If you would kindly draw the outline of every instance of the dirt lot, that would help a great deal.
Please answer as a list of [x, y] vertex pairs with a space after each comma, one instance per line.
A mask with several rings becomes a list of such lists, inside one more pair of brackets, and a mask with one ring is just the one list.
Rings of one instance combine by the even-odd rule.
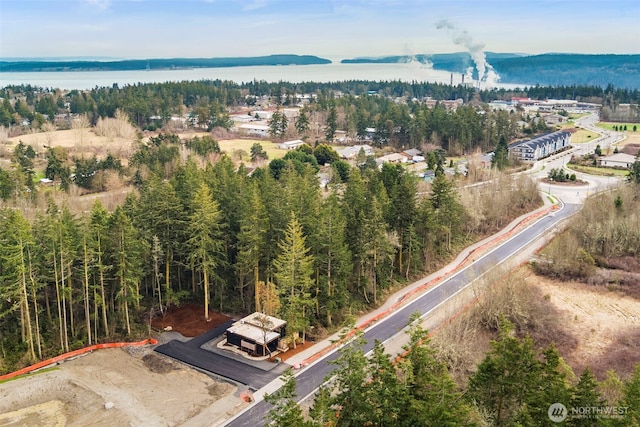
[[171, 426], [180, 425], [220, 399], [233, 394], [237, 388], [227, 383], [217, 382], [203, 374], [156, 354], [138, 350], [133, 354], [121, 349], [107, 349], [94, 352], [74, 360], [65, 362], [56, 370], [31, 375], [15, 380], [0, 384], [0, 425], [7, 426], [37, 425], [42, 426], [112, 426], [121, 425], [144, 426]]
[[[120, 425], [143, 426], [172, 426], [183, 425], [190, 419], [192, 425], [198, 425], [203, 419], [210, 424], [221, 418], [225, 419], [245, 406], [239, 388], [226, 382], [217, 381], [206, 375], [154, 352], [148, 347], [140, 348], [99, 350], [65, 362], [51, 370], [33, 374], [0, 384], [0, 426], [107, 426]], [[196, 336], [229, 320], [228, 316], [210, 311], [210, 321], [205, 320], [202, 307], [191, 303], [177, 308], [171, 308], [164, 317], [157, 316], [151, 324], [158, 330], [171, 326], [171, 332], [160, 333], [160, 341]], [[307, 343], [278, 356], [283, 360], [310, 347], [312, 343]]]
[[[216, 381], [206, 375], [154, 352], [148, 347], [140, 348], [99, 350], [63, 363], [50, 371], [29, 375], [0, 385], [0, 421], [0, 425], [19, 426], [29, 425], [50, 426], [122, 425], [145, 426], [168, 426], [181, 425], [218, 401], [221, 412], [233, 412], [241, 401], [239, 396], [234, 396], [238, 388], [226, 382]], [[173, 330], [165, 340], [179, 335], [175, 331], [181, 331], [188, 337], [196, 336], [228, 320], [228, 316], [210, 312], [210, 321], [205, 320], [202, 307], [195, 305], [186, 305], [178, 309], [172, 308], [164, 318], [158, 317], [153, 321], [154, 327], [161, 329], [171, 324]]]
[[156, 316], [152, 321], [152, 326], [160, 331], [170, 327], [170, 330], [178, 332], [186, 337], [194, 337], [200, 335], [210, 329], [222, 324], [231, 319], [231, 317], [209, 310], [209, 320], [205, 319], [203, 307], [192, 304], [186, 304], [179, 307], [170, 307], [164, 316], [160, 315]]

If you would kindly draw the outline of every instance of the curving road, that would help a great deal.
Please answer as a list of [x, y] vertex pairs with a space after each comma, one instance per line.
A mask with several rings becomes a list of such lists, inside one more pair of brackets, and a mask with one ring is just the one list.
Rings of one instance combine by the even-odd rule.
[[[577, 212], [580, 208], [580, 204], [566, 204], [552, 214], [542, 218], [506, 241], [470, 265], [462, 269], [426, 292], [405, 306], [365, 330], [364, 337], [367, 343], [364, 347], [365, 353], [372, 349], [375, 340], [385, 341], [390, 339], [400, 332], [409, 324], [409, 320], [412, 314], [418, 312], [425, 316], [429, 314], [434, 310], [467, 286], [471, 280], [480, 276], [520, 251], [532, 242], [539, 238], [561, 221]], [[334, 367], [330, 362], [336, 360], [338, 356], [337, 351], [333, 351], [306, 368], [297, 375], [297, 396], [303, 397], [313, 393], [322, 383]], [[230, 421], [227, 426], [238, 427], [243, 426], [252, 427], [266, 424], [265, 417], [271, 406], [264, 401], [260, 401], [236, 418]]]
[[[479, 277], [546, 234], [546, 232], [579, 210], [583, 201], [591, 194], [619, 185], [620, 179], [588, 176], [579, 173], [579, 177], [588, 183], [583, 187], [567, 187], [558, 185], [540, 184], [541, 190], [553, 195], [563, 202], [560, 209], [542, 218], [498, 246], [470, 265], [462, 269], [426, 292], [405, 306], [365, 330], [364, 337], [367, 343], [364, 347], [365, 353], [372, 349], [375, 340], [388, 341], [407, 327], [411, 314], [418, 312], [426, 316], [466, 287], [472, 280]], [[571, 150], [536, 163], [528, 174], [533, 178], [545, 178], [551, 168], [562, 168], [569, 160], [573, 153], [582, 155], [593, 152], [597, 143], [606, 148], [623, 139], [619, 133], [606, 131], [592, 125], [599, 120], [595, 113], [580, 119], [575, 123], [579, 126], [596, 131], [602, 135], [595, 140], [578, 146]], [[332, 351], [297, 374], [297, 396], [304, 398], [317, 390], [333, 369], [331, 362], [337, 359], [338, 355], [337, 351]], [[233, 427], [251, 427], [263, 425], [268, 421], [264, 418], [271, 407], [263, 399], [225, 425]]]

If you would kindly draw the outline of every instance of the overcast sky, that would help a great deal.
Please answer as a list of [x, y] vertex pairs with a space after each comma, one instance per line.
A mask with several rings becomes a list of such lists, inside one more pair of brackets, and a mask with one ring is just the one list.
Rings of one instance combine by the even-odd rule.
[[[277, 0], [0, 0], [0, 57], [75, 57], [80, 56], [126, 58], [210, 57], [255, 56], [281, 53], [308, 54], [336, 60], [360, 56], [374, 56], [464, 51], [462, 39], [474, 46], [483, 45], [485, 51], [530, 53], [563, 52], [588, 53], [640, 53], [640, 0]], [[444, 28], [436, 28], [444, 22]]]

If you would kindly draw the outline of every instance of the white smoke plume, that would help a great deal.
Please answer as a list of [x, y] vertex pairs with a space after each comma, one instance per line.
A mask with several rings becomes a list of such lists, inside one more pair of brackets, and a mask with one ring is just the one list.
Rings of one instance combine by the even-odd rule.
[[478, 80], [481, 82], [486, 82], [488, 86], [493, 86], [498, 79], [499, 81], [499, 76], [495, 71], [491, 65], [487, 62], [484, 50], [485, 45], [481, 43], [474, 43], [472, 38], [466, 30], [460, 30], [452, 23], [445, 19], [444, 19], [436, 23], [436, 29], [446, 29], [451, 33], [455, 44], [466, 48], [473, 60], [478, 73]]

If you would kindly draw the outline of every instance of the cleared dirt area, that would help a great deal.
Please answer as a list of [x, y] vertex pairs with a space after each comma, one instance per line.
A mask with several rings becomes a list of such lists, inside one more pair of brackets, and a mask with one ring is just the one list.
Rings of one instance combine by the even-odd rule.
[[54, 147], [58, 146], [67, 148], [70, 154], [75, 156], [90, 155], [103, 156], [109, 153], [121, 158], [128, 158], [131, 153], [132, 147], [132, 140], [120, 138], [113, 138], [96, 135], [91, 128], [84, 128], [47, 132], [31, 133], [9, 138], [7, 146], [12, 147], [16, 145], [21, 141], [24, 145], [31, 145], [37, 153], [44, 152], [45, 147]]
[[204, 315], [204, 308], [190, 303], [179, 307], [170, 307], [165, 314], [156, 316], [152, 321], [152, 326], [159, 330], [170, 330], [178, 332], [185, 337], [195, 337], [231, 319], [230, 317], [210, 310], [208, 321]]
[[62, 364], [58, 369], [28, 376], [0, 384], [0, 426], [24, 426], [28, 425], [49, 426], [112, 426], [121, 425], [144, 426], [171, 426], [180, 425], [195, 416], [220, 399], [233, 394], [237, 389], [230, 384], [215, 381], [206, 375], [153, 353], [139, 349], [131, 353], [121, 349], [104, 349]]
[[[225, 419], [247, 406], [238, 387], [229, 383], [216, 380], [187, 366], [155, 352], [150, 347], [99, 350], [65, 362], [56, 367], [0, 384], [0, 426], [121, 426], [160, 426], [199, 425], [204, 419], [208, 425], [217, 423], [218, 418]], [[228, 316], [211, 311], [207, 322], [202, 306], [186, 304], [180, 307], [172, 307], [164, 317], [158, 315], [151, 323], [159, 331], [171, 325], [171, 331], [159, 333], [160, 342], [176, 339], [182, 340], [199, 335], [229, 320]], [[308, 342], [277, 356], [284, 360], [310, 347], [314, 343]]]
[[620, 151], [629, 154], [633, 155], [637, 155], [640, 151], [640, 133], [636, 132], [625, 132], [625, 139], [618, 144], [617, 145]]
[[600, 379], [604, 378], [607, 370], [614, 369], [621, 377], [630, 373], [634, 366], [640, 362], [640, 301], [616, 290], [610, 290], [605, 287], [572, 282], [562, 282], [535, 275], [535, 284], [558, 311], [560, 324], [577, 339], [578, 346], [570, 352], [564, 352], [563, 356], [578, 375], [585, 367], [589, 367]]

